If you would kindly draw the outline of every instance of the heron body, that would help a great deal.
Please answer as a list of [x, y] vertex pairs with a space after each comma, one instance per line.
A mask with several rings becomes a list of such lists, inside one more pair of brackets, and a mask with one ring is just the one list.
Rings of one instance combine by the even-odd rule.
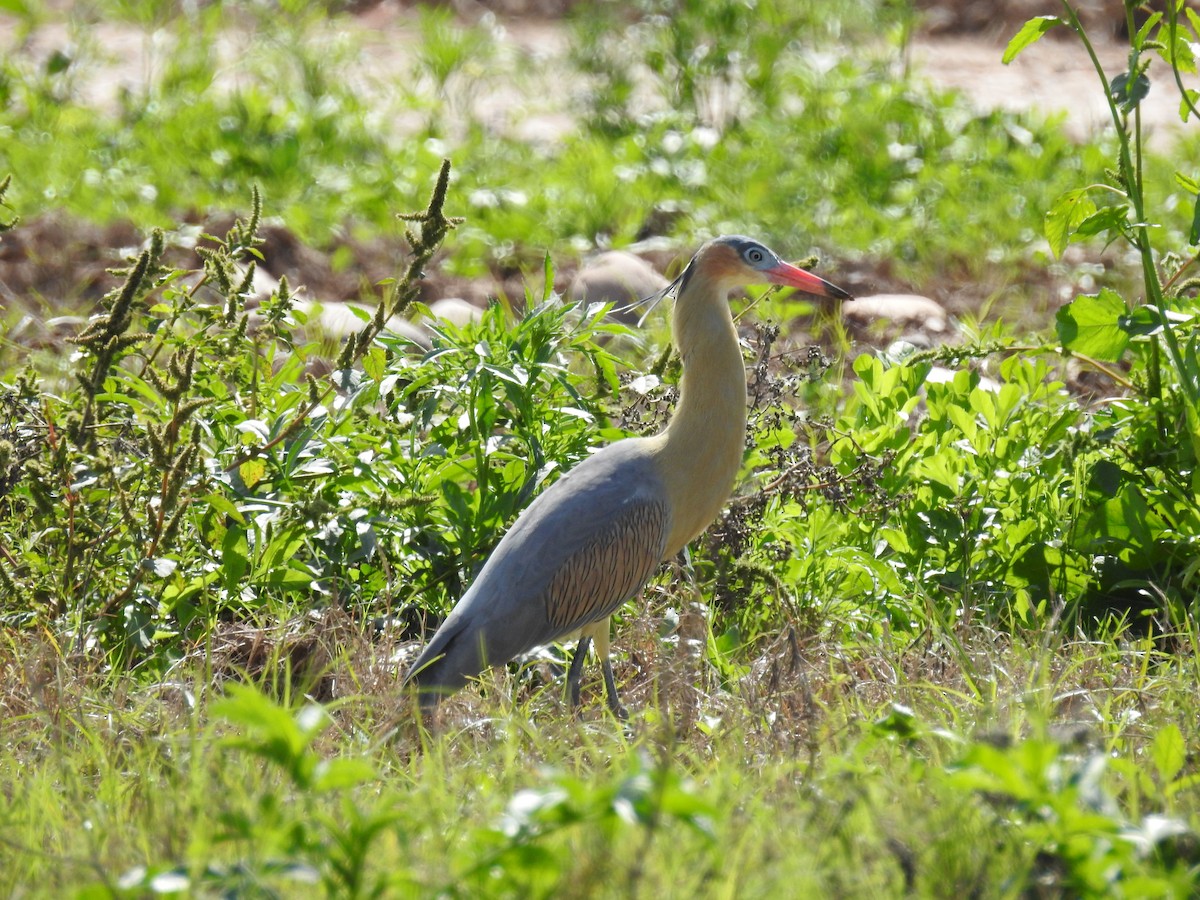
[[672, 333], [682, 360], [680, 399], [671, 421], [658, 436], [622, 440], [593, 454], [547, 489], [522, 513], [406, 675], [405, 683], [418, 685], [425, 709], [490, 666], [500, 665], [537, 646], [579, 635], [580, 639], [568, 676], [573, 704], [578, 704], [582, 663], [593, 640], [602, 665], [610, 709], [623, 716], [609, 658], [609, 618], [623, 603], [634, 596], [660, 565], [709, 527], [730, 495], [741, 464], [746, 430], [746, 387], [744, 363], [727, 297], [731, 289], [754, 283], [786, 284], [819, 296], [849, 299], [849, 294], [813, 275], [782, 262], [773, 252], [750, 238], [727, 235], [704, 244], [672, 286], [676, 291]]

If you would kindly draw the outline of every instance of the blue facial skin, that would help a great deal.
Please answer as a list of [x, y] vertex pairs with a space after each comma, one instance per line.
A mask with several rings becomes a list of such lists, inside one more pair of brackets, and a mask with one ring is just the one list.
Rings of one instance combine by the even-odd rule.
[[[781, 260], [768, 248], [752, 238], [739, 235], [730, 235], [722, 237], [713, 242], [731, 247], [747, 265], [759, 271], [768, 271], [782, 264]], [[694, 258], [667, 290], [674, 290], [677, 294], [684, 289], [692, 273]]]

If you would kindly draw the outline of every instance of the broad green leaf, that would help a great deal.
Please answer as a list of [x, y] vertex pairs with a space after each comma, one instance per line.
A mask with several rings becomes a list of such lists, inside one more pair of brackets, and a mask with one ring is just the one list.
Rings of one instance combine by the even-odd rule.
[[222, 541], [222, 573], [226, 589], [232, 591], [240, 588], [240, 582], [248, 567], [248, 560], [249, 550], [245, 529], [238, 527], [232, 527], [227, 530]]
[[1043, 451], [1052, 449], [1067, 433], [1070, 427], [1081, 417], [1077, 407], [1071, 406], [1066, 409], [1052, 424], [1041, 438], [1040, 445]]
[[363, 359], [363, 368], [368, 377], [378, 384], [384, 376], [386, 368], [386, 352], [381, 346], [372, 346]]
[[[1177, 34], [1174, 43], [1165, 45], [1160, 54], [1167, 63], [1172, 65], [1182, 73], [1195, 74], [1197, 70], [1196, 59], [1192, 44], [1181, 34]], [[1164, 31], [1160, 37], [1165, 40], [1168, 36]]]
[[1081, 223], [1096, 212], [1095, 204], [1088, 195], [1087, 189], [1075, 189], [1059, 196], [1045, 217], [1044, 231], [1054, 257], [1060, 257], [1068, 244], [1070, 237]]
[[1089, 518], [1085, 532], [1092, 535], [1092, 541], [1099, 545], [1109, 545], [1111, 541], [1123, 546], [1148, 547], [1154, 542], [1153, 533], [1162, 526], [1160, 517], [1153, 513], [1135, 484], [1124, 483], [1115, 496], [1096, 508]]
[[371, 780], [376, 774], [373, 766], [363, 758], [337, 758], [339, 759], [323, 760], [316, 765], [314, 773], [313, 789], [321, 792], [353, 787]]
[[1021, 589], [1015, 591], [1012, 609], [1020, 620], [1027, 625], [1032, 624], [1034, 616], [1030, 596], [1028, 591]]
[[212, 705], [213, 715], [242, 727], [248, 733], [226, 739], [227, 745], [239, 747], [277, 764], [290, 772], [297, 771], [311, 740], [321, 729], [306, 726], [301, 720], [304, 710], [294, 716], [288, 709], [273, 702], [252, 687], [231, 683], [227, 689], [226, 696]]
[[221, 494], [215, 493], [211, 493], [199, 498], [200, 502], [206, 503], [219, 512], [240, 524], [244, 524], [245, 520], [239, 509], [228, 498]]
[[913, 552], [913, 548], [906, 533], [897, 528], [885, 526], [879, 529], [878, 534], [894, 551], [901, 553], [908, 554]]
[[45, 64], [45, 73], [52, 76], [60, 74], [68, 69], [72, 63], [72, 58], [61, 50], [57, 49], [52, 52]]
[[1113, 78], [1110, 87], [1111, 95], [1114, 102], [1118, 104], [1121, 110], [1127, 114], [1132, 112], [1147, 96], [1150, 88], [1150, 81], [1144, 73], [1139, 74], [1131, 83], [1128, 73], [1123, 73]]
[[1120, 318], [1119, 323], [1121, 328], [1133, 337], [1154, 334], [1162, 328], [1162, 320], [1156, 308], [1144, 305], [1135, 309], [1130, 313]]
[[264, 477], [266, 470], [266, 464], [260, 459], [254, 458], [243, 463], [238, 467], [238, 471], [243, 483], [248, 490], [253, 489]]
[[916, 467], [916, 476], [934, 484], [949, 489], [943, 495], [954, 496], [959, 492], [962, 475], [962, 462], [958, 455], [952, 452], [943, 452], [920, 461]]
[[1171, 782], [1178, 775], [1186, 760], [1187, 752], [1184, 739], [1177, 725], [1172, 723], [1165, 726], [1157, 734], [1151, 747], [1151, 757], [1160, 780], [1165, 784]]
[[1194, 245], [1200, 244], [1200, 196], [1198, 196], [1194, 208], [1192, 222], [1189, 231], [1189, 244]]
[[1088, 482], [1088, 487], [1099, 492], [1109, 499], [1117, 496], [1123, 482], [1123, 470], [1112, 461], [1103, 459], [1096, 462], [1092, 469]]
[[264, 571], [272, 569], [288, 560], [294, 560], [300, 550], [304, 547], [307, 537], [303, 532], [298, 533], [293, 530], [286, 530], [281, 532], [277, 532], [262, 553], [257, 563], [257, 568]]
[[1099, 209], [1094, 213], [1085, 218], [1076, 229], [1075, 234], [1081, 236], [1090, 236], [1109, 232], [1113, 232], [1112, 237], [1117, 237], [1128, 224], [1128, 208], [1124, 206], [1107, 206]]
[[1115, 362], [1120, 359], [1129, 342], [1129, 333], [1121, 327], [1121, 319], [1129, 313], [1122, 298], [1109, 288], [1095, 295], [1081, 295], [1072, 302], [1059, 309], [1056, 315], [1056, 327], [1059, 338], [1065, 351], [1082, 355], [1101, 361]]
[[303, 591], [308, 589], [314, 581], [314, 576], [311, 572], [289, 566], [272, 569], [262, 581], [267, 585], [289, 591]]
[[892, 703], [886, 715], [877, 718], [872, 725], [872, 729], [876, 734], [887, 735], [906, 740], [915, 739], [918, 735], [918, 724], [917, 719], [912, 709], [899, 703]]
[[1027, 21], [1018, 32], [1010, 41], [1004, 52], [1002, 59], [1003, 64], [1008, 65], [1026, 48], [1037, 41], [1055, 26], [1065, 24], [1064, 20], [1056, 16], [1039, 16]]
[[874, 388], [877, 380], [883, 370], [882, 362], [875, 355], [864, 353], [856, 357], [852, 364], [854, 371], [869, 388]]

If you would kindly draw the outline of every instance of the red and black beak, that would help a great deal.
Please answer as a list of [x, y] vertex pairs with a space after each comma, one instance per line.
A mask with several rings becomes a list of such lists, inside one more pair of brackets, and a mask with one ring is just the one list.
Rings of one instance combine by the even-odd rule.
[[764, 270], [766, 275], [770, 278], [771, 283], [780, 285], [793, 287], [810, 294], [821, 297], [844, 300], [853, 300], [852, 294], [809, 272], [786, 263], [781, 264], [771, 269]]

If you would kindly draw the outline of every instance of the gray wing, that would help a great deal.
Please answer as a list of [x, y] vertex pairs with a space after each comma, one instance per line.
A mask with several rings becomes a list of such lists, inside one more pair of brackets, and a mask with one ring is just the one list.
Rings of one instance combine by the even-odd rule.
[[523, 512], [407, 674], [406, 681], [453, 690], [490, 665], [501, 664], [534, 647], [568, 635], [586, 625], [607, 617], [642, 586], [660, 563], [670, 528], [670, 516], [661, 478], [639, 439], [629, 439], [607, 447], [582, 463], [543, 493]]
[[626, 503], [619, 516], [615, 517], [560, 565], [542, 596], [546, 618], [557, 631], [556, 637], [570, 634], [584, 626], [608, 617], [647, 581], [660, 563], [667, 533], [666, 505], [650, 501]]

